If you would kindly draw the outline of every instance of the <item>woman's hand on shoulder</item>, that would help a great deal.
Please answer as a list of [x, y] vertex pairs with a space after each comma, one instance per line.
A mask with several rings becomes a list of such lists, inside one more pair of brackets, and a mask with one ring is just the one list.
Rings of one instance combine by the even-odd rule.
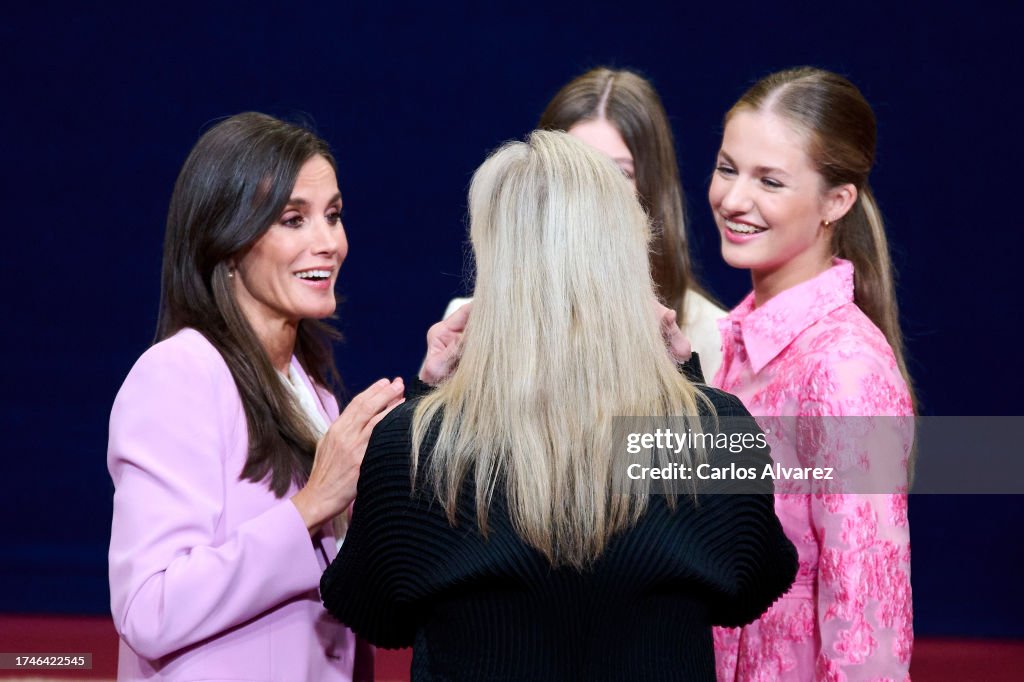
[[459, 308], [446, 318], [430, 327], [427, 333], [427, 354], [419, 374], [420, 380], [429, 385], [437, 385], [453, 371], [461, 355], [464, 332], [472, 309], [472, 303], [467, 303]]
[[328, 520], [338, 515], [348, 508], [355, 496], [360, 468], [372, 430], [391, 410], [403, 401], [404, 385], [401, 377], [393, 380], [381, 379], [353, 398], [327, 431], [318, 444], [314, 463], [308, 482], [292, 499], [311, 534]]

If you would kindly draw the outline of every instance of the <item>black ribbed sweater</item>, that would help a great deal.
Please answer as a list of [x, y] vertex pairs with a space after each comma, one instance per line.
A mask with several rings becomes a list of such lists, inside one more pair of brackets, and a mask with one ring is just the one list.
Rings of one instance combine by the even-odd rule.
[[[321, 591], [326, 608], [358, 634], [385, 649], [414, 645], [412, 680], [715, 680], [711, 625], [742, 625], [755, 619], [790, 586], [797, 569], [796, 553], [777, 520], [771, 495], [701, 494], [698, 506], [682, 495], [673, 512], [663, 496], [653, 495], [642, 518], [634, 527], [612, 539], [604, 554], [585, 573], [569, 568], [552, 569], [542, 554], [525, 544], [514, 532], [500, 485], [491, 508], [486, 540], [477, 531], [473, 482], [468, 479], [460, 498], [457, 528], [448, 524], [442, 505], [420, 490], [413, 496], [410, 484], [411, 419], [416, 402], [411, 400], [395, 409], [375, 429], [362, 465], [352, 523], [340, 553], [323, 577]], [[744, 430], [760, 431], [735, 397], [701, 386], [721, 416], [743, 416]], [[763, 467], [770, 459], [767, 450], [746, 450], [743, 465]], [[423, 452], [429, 452], [433, 437], [428, 437]]]

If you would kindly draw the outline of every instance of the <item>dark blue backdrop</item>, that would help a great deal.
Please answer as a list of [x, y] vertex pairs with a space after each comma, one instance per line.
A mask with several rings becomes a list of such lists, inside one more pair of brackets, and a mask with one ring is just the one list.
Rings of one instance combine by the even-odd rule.
[[[7, 11], [0, 25], [3, 143], [1, 170], [5, 204], [3, 376], [4, 478], [0, 559], [0, 611], [103, 612], [107, 609], [106, 556], [112, 488], [104, 464], [107, 416], [118, 385], [154, 334], [163, 222], [174, 179], [187, 152], [211, 121], [247, 109], [309, 119], [332, 144], [339, 162], [351, 250], [341, 275], [339, 325], [348, 337], [337, 356], [348, 385], [356, 390], [381, 375], [412, 374], [422, 354], [424, 330], [463, 287], [465, 189], [471, 173], [493, 146], [530, 130], [548, 98], [570, 77], [599, 63], [638, 68], [656, 82], [672, 119], [692, 218], [694, 253], [709, 288], [730, 306], [749, 288], [748, 276], [722, 264], [705, 198], [723, 113], [748, 83], [773, 69], [804, 63], [844, 72], [863, 88], [880, 120], [880, 148], [873, 183], [893, 241], [908, 350], [926, 415], [1022, 414], [1015, 275], [1019, 270], [1019, 115], [1014, 113], [1021, 69], [1017, 13], [981, 3], [960, 3], [954, 8], [764, 3], [745, 0], [689, 6], [674, 0], [643, 6], [529, 3], [433, 8], [387, 2], [373, 9], [339, 1], [312, 6], [253, 1], [245, 11], [223, 7], [157, 9], [110, 5], [92, 11], [49, 5]], [[1023, 635], [1021, 497], [914, 497], [911, 502], [914, 596], [919, 634]]]

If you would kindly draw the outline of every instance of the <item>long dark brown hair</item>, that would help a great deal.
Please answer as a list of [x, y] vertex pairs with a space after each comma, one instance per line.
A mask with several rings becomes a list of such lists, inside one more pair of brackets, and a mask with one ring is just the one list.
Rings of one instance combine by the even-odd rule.
[[857, 200], [847, 214], [832, 226], [831, 250], [836, 256], [851, 261], [855, 272], [855, 303], [884, 334], [894, 353], [900, 370], [913, 397], [913, 388], [905, 362], [893, 271], [883, 220], [869, 184], [869, 175], [875, 159], [876, 143], [876, 119], [871, 107], [856, 86], [840, 75], [814, 67], [801, 67], [773, 73], [761, 79], [745, 92], [725, 116], [726, 124], [735, 113], [745, 110], [767, 110], [791, 122], [808, 135], [808, 156], [829, 188], [852, 183], [857, 189]]
[[601, 67], [593, 69], [579, 76], [560, 89], [546, 107], [537, 126], [541, 129], [566, 131], [580, 121], [606, 120], [618, 130], [634, 159], [637, 192], [641, 203], [651, 219], [653, 235], [650, 257], [652, 275], [659, 295], [668, 306], [676, 310], [681, 322], [686, 319], [684, 307], [686, 293], [691, 290], [706, 295], [695, 278], [689, 255], [683, 194], [672, 133], [662, 102], [652, 84], [639, 74], [626, 70], [613, 70]]
[[[208, 130], [192, 149], [178, 177], [170, 203], [164, 246], [160, 308], [155, 342], [163, 341], [187, 326], [201, 332], [222, 355], [237, 385], [245, 412], [249, 439], [249, 455], [240, 477], [257, 482], [268, 480], [268, 487], [281, 498], [293, 483], [303, 483], [311, 469], [317, 440], [274, 367], [234, 297], [229, 277], [229, 262], [249, 249], [277, 220], [290, 198], [299, 170], [306, 161], [318, 155], [335, 165], [326, 143], [309, 130], [262, 114], [249, 112], [230, 117]], [[333, 329], [318, 320], [302, 320], [298, 326], [295, 354], [311, 378], [323, 387], [339, 384], [330, 343], [339, 336]]]

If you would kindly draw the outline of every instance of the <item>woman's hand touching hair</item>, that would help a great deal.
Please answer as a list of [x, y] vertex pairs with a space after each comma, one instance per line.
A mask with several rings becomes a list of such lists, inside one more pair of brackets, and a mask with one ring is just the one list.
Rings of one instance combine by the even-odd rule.
[[419, 374], [420, 380], [429, 385], [436, 385], [445, 379], [455, 368], [461, 355], [464, 332], [472, 309], [472, 303], [467, 303], [459, 308], [445, 319], [431, 326], [427, 333], [427, 353]]
[[692, 353], [692, 348], [689, 341], [682, 332], [677, 321], [677, 312], [666, 307], [659, 302], [655, 302], [655, 311], [658, 318], [662, 335], [664, 337], [669, 354], [677, 363], [688, 361]]

